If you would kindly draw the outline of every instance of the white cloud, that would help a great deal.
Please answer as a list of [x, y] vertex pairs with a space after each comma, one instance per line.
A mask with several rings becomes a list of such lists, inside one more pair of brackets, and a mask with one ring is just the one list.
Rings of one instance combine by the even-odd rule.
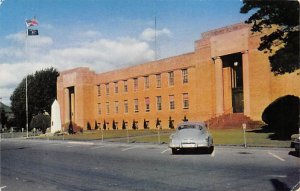
[[[11, 34], [6, 36], [5, 38], [12, 41], [20, 44], [24, 44], [25, 47], [25, 41], [27, 44], [27, 46], [31, 47], [35, 47], [48, 46], [53, 44], [53, 40], [51, 37], [42, 35], [34, 36], [28, 36], [26, 39], [26, 35], [25, 32], [18, 32], [20, 33]], [[26, 41], [27, 39], [27, 43]]]
[[20, 43], [24, 43], [25, 41], [26, 36], [25, 32], [21, 32], [17, 33], [8, 35], [5, 37], [6, 39], [14, 41]]
[[101, 36], [101, 33], [97, 31], [91, 30], [89, 30], [82, 33], [82, 34], [87, 36], [90, 37], [96, 37]]
[[170, 30], [166, 28], [164, 28], [160, 30], [156, 30], [156, 31], [155, 33], [155, 29], [151, 28], [148, 28], [144, 30], [140, 35], [140, 39], [142, 40], [151, 42], [155, 40], [155, 34], [156, 36], [157, 37], [162, 36], [171, 37], [172, 34]]
[[[2, 101], [6, 104], [9, 104], [9, 98], [15, 88], [27, 74], [31, 74], [38, 70], [50, 67], [54, 67], [60, 71], [77, 67], [86, 66], [97, 72], [103, 72], [132, 65], [148, 62], [154, 59], [154, 52], [146, 39], [142, 40], [138, 38], [123, 37], [114, 40], [101, 37], [101, 33], [93, 30], [85, 32], [80, 41], [72, 40], [66, 48], [54, 48], [54, 42], [50, 36], [40, 36], [30, 37], [26, 54], [24, 46], [25, 41], [25, 37], [24, 33], [17, 33], [6, 36], [7, 40], [16, 42], [7, 47], [0, 48], [0, 97], [4, 97]], [[159, 35], [169, 35], [171, 34], [169, 30], [160, 30]]]

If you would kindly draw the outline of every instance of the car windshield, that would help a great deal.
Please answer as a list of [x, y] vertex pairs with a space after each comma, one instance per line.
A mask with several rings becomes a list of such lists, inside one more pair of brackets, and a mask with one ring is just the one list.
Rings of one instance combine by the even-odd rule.
[[182, 125], [178, 127], [178, 130], [189, 129], [194, 129], [203, 130], [204, 132], [204, 127], [203, 127], [199, 125], [195, 125], [189, 124], [191, 125]]

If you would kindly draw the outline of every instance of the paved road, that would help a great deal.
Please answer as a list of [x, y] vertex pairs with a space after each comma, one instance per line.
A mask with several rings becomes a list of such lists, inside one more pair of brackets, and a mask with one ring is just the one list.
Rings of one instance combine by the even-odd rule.
[[1, 139], [1, 191], [15, 191], [20, 190], [25, 191], [44, 190], [42, 191], [63, 190], [73, 191], [82, 190], [106, 190], [118, 191], [129, 190], [170, 190], [174, 191], [207, 190], [266, 190], [289, 190], [298, 188], [300, 159], [290, 154], [291, 149], [244, 148], [222, 147], [216, 147], [212, 154], [193, 154], [171, 155], [171, 150], [165, 145], [133, 144], [90, 142], [79, 143], [75, 142], [70, 142], [12, 139]]

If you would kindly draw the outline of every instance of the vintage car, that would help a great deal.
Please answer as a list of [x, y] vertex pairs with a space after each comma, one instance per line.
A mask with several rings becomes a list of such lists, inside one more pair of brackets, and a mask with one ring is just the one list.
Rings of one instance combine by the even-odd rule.
[[170, 136], [171, 141], [170, 142], [169, 146], [172, 150], [172, 154], [177, 154], [184, 150], [205, 150], [210, 153], [212, 153], [214, 148], [213, 145], [213, 140], [212, 136], [208, 131], [204, 122], [182, 122], [177, 126], [176, 131], [175, 133]]

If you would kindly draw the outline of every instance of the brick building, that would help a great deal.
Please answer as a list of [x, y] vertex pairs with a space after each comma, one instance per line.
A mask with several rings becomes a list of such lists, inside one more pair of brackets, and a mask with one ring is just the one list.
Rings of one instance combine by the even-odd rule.
[[217, 116], [222, 116], [228, 114], [242, 114], [254, 120], [261, 120], [261, 114], [265, 107], [278, 97], [289, 94], [300, 96], [300, 81], [298, 72], [275, 77], [270, 71], [270, 64], [268, 60], [268, 55], [257, 50], [261, 35], [251, 33], [249, 25], [240, 23], [203, 33], [200, 40], [195, 41], [195, 48], [194, 52], [130, 67], [97, 74], [87, 68], [78, 68], [61, 72], [57, 84], [57, 98], [61, 108], [62, 123], [65, 124], [71, 121], [84, 128], [90, 123], [93, 128], [95, 121], [102, 127], [104, 122], [111, 129], [115, 125], [118, 129], [122, 129], [123, 119], [130, 130], [134, 122], [139, 129], [146, 127], [155, 128], [159, 120], [161, 128], [169, 128], [170, 119], [174, 125], [182, 121], [185, 117], [191, 121], [205, 121]]

